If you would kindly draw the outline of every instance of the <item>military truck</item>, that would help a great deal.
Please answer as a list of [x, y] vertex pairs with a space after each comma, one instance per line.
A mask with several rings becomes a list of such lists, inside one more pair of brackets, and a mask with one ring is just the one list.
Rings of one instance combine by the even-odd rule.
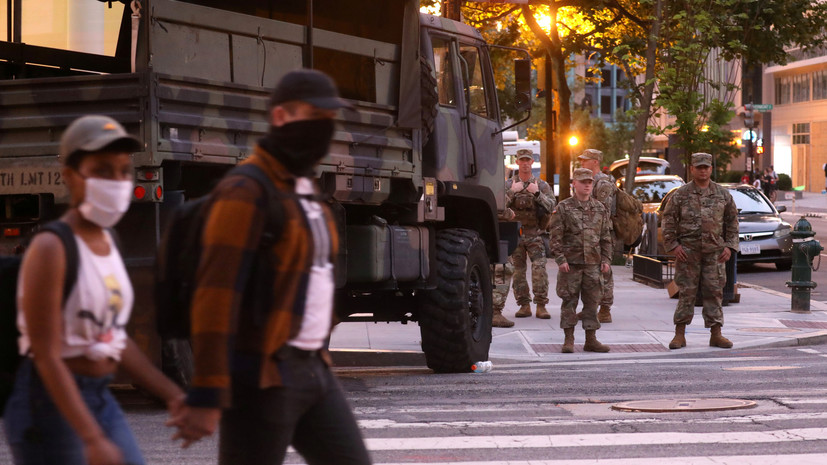
[[[478, 360], [487, 360], [491, 336], [491, 263], [502, 263], [516, 244], [516, 224], [497, 222], [504, 205], [502, 125], [488, 47], [474, 27], [419, 12], [418, 0], [247, 0], [151, 0], [96, 3], [91, 0], [51, 0], [54, 16], [70, 9], [66, 28], [70, 45], [90, 27], [84, 17], [112, 7], [119, 22], [103, 40], [114, 45], [110, 54], [28, 42], [21, 0], [14, 0], [6, 18], [12, 26], [0, 43], [0, 197], [3, 252], [8, 252], [41, 224], [66, 210], [67, 194], [61, 180], [57, 143], [64, 128], [79, 115], [97, 113], [113, 116], [142, 141], [144, 149], [134, 154], [135, 182], [133, 205], [118, 227], [137, 294], [132, 331], [140, 346], [160, 362], [162, 343], [155, 332], [152, 290], [154, 258], [170, 210], [186, 200], [206, 194], [227, 170], [249, 155], [258, 138], [267, 132], [268, 93], [283, 74], [303, 66], [330, 73], [357, 111], [341, 111], [330, 152], [317, 171], [318, 180], [338, 216], [342, 241], [336, 277], [337, 317], [342, 321], [419, 322], [427, 366], [438, 372], [465, 372]], [[164, 362], [180, 363], [175, 354], [163, 353]], [[28, 2], [36, 9], [50, 2]], [[524, 78], [516, 85], [528, 88]]]

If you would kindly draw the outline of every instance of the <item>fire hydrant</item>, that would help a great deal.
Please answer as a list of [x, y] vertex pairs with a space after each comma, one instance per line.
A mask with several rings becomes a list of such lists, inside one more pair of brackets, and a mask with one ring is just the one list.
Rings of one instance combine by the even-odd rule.
[[811, 291], [818, 285], [811, 280], [813, 268], [813, 260], [824, 249], [819, 242], [811, 238], [815, 235], [810, 223], [802, 216], [795, 225], [791, 234], [793, 239], [792, 262], [792, 280], [785, 283], [788, 287], [792, 288], [791, 311], [798, 313], [810, 313], [810, 306]]

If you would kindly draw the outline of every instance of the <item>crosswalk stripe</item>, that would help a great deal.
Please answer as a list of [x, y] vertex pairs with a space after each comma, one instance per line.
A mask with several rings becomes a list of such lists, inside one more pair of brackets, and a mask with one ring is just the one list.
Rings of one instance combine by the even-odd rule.
[[[775, 465], [781, 463], [793, 463], [797, 465], [822, 465], [827, 462], [827, 454], [794, 454], [781, 457], [777, 455], [752, 455], [730, 456], [690, 457], [662, 457], [640, 458], [606, 459], [594, 459], [536, 460], [478, 461], [468, 462], [428, 462], [428, 465], [662, 465], [667, 463], [671, 465]], [[409, 463], [383, 463], [375, 465], [412, 465]]]
[[694, 444], [732, 444], [798, 442], [820, 440], [827, 440], [827, 428], [802, 428], [794, 429], [748, 432], [717, 432], [713, 434], [706, 432], [700, 433], [676, 432], [551, 435], [470, 436], [430, 437], [408, 438], [366, 438], [368, 449], [372, 451], [407, 450], [509, 449], [614, 446], [666, 445], [675, 444], [685, 445]]
[[802, 412], [798, 413], [765, 414], [741, 416], [731, 416], [708, 418], [646, 418], [638, 418], [582, 419], [558, 419], [472, 421], [455, 420], [443, 421], [413, 422], [399, 422], [389, 419], [364, 419], [358, 420], [359, 427], [366, 430], [383, 429], [416, 429], [475, 428], [494, 428], [498, 427], [507, 428], [547, 426], [561, 427], [566, 426], [591, 425], [609, 424], [614, 425], [657, 424], [679, 423], [684, 424], [753, 424], [780, 421], [827, 420], [827, 412]]

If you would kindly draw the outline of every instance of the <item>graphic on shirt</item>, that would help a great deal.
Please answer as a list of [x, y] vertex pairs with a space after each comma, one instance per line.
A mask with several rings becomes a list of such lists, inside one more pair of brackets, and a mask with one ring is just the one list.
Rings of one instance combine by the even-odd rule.
[[120, 285], [118, 281], [114, 275], [109, 275], [103, 278], [103, 283], [108, 297], [106, 314], [99, 320], [93, 312], [88, 310], [80, 310], [78, 313], [78, 319], [88, 319], [101, 329], [101, 333], [97, 337], [98, 342], [110, 342], [113, 338], [113, 330], [124, 328], [124, 325], [118, 322], [118, 317], [123, 307], [123, 298]]

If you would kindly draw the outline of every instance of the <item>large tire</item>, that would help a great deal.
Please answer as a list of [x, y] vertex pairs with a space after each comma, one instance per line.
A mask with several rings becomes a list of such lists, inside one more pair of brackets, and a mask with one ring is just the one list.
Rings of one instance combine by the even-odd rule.
[[422, 56], [420, 63], [421, 113], [422, 135], [422, 147], [426, 145], [434, 129], [438, 110], [439, 97], [437, 87], [437, 81], [433, 67], [427, 59]]
[[475, 231], [463, 229], [448, 229], [436, 233], [436, 253], [437, 263], [432, 268], [437, 274], [437, 288], [425, 294], [420, 320], [422, 346], [428, 367], [439, 373], [469, 372], [474, 362], [487, 360], [490, 347], [493, 309], [492, 304], [492, 285], [490, 275], [490, 264], [484, 243]]

